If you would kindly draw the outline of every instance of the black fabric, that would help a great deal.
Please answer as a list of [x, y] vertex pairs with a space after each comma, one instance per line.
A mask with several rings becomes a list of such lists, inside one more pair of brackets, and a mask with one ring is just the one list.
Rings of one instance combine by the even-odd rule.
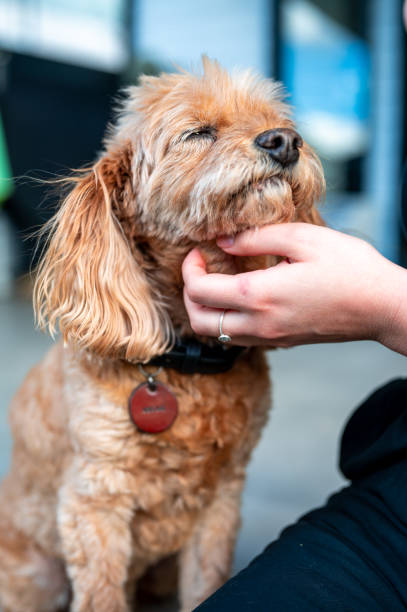
[[397, 379], [379, 389], [358, 408], [347, 424], [342, 437], [340, 460], [341, 470], [352, 483], [332, 496], [324, 506], [305, 515], [295, 524], [285, 529], [277, 540], [269, 545], [252, 563], [195, 610], [209, 612], [213, 610], [292, 612], [297, 611], [371, 612], [407, 610], [407, 379]]
[[192, 338], [181, 338], [176, 341], [174, 346], [171, 350], [160, 356], [154, 358], [146, 365], [160, 366], [175, 369], [183, 373], [188, 374], [200, 373], [203, 374], [212, 374], [221, 373], [230, 370], [239, 356], [248, 349], [236, 346], [228, 347], [221, 345], [210, 346], [200, 342]]

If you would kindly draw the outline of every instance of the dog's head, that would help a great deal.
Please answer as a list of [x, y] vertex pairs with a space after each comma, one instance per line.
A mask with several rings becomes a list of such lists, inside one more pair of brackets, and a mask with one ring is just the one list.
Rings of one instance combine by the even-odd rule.
[[142, 244], [151, 239], [159, 239], [173, 245], [212, 240], [216, 235], [236, 233], [250, 227], [295, 220], [319, 223], [320, 219], [314, 206], [325, 187], [319, 160], [296, 131], [278, 83], [258, 78], [251, 71], [229, 74], [215, 62], [203, 59], [203, 75], [184, 73], [142, 78], [139, 86], [129, 88], [116, 125], [109, 130], [103, 154], [93, 167], [80, 173], [72, 180], [75, 184], [50, 224], [47, 251], [40, 267], [35, 290], [35, 299], [39, 324], [55, 330], [57, 320], [65, 338], [105, 356], [120, 356], [144, 361], [165, 350], [171, 337], [172, 327], [165, 300], [154, 280], [154, 262], [145, 259]]

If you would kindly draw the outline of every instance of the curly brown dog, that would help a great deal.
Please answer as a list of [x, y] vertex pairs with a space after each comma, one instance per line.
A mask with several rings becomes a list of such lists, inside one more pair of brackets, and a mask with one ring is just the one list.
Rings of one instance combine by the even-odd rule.
[[[232, 273], [270, 266], [266, 258], [232, 258], [217, 248], [214, 237], [266, 224], [295, 220], [320, 223], [314, 204], [323, 192], [323, 176], [318, 158], [296, 132], [279, 85], [247, 71], [229, 74], [216, 63], [203, 59], [203, 74], [181, 73], [142, 78], [139, 86], [130, 87], [115, 126], [108, 132], [103, 153], [95, 164], [69, 179], [70, 190], [47, 229], [49, 237], [36, 282], [35, 305], [40, 326], [60, 330], [63, 338], [29, 374], [15, 398], [10, 412], [14, 444], [11, 472], [2, 484], [0, 507], [0, 600], [4, 612], [46, 612], [70, 605], [74, 612], [123, 612], [133, 609], [136, 581], [161, 560], [174, 555], [179, 569], [180, 609], [189, 612], [228, 578], [239, 521], [239, 505], [248, 459], [267, 417], [269, 394], [267, 364], [262, 350], [222, 349], [213, 338], [195, 338], [183, 306], [181, 264], [187, 253], [199, 243], [210, 271]], [[179, 343], [191, 353], [181, 369], [172, 363], [147, 383], [139, 364], [151, 373], [150, 360], [166, 354]], [[163, 405], [150, 407], [141, 401], [141, 420], [129, 398], [141, 383], [145, 392], [164, 391]], [[165, 424], [152, 429], [146, 424], [154, 411], [162, 411]], [[204, 369], [212, 358], [221, 365], [211, 374]], [[178, 406], [168, 415], [168, 406], [174, 399]]]

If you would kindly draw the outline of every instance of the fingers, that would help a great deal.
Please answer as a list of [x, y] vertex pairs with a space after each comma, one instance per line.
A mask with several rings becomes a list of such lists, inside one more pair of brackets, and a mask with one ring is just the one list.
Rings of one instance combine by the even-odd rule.
[[302, 223], [286, 223], [282, 224], [271, 225], [246, 231], [234, 237], [230, 236], [219, 237], [217, 241], [218, 246], [230, 254], [239, 255], [247, 255], [251, 256], [267, 254], [287, 257], [295, 261], [300, 261], [314, 248], [314, 242], [321, 236], [320, 232], [330, 231], [323, 228]]
[[224, 309], [243, 309], [249, 305], [252, 293], [251, 288], [258, 276], [257, 272], [245, 273], [233, 275], [223, 274], [207, 274], [204, 261], [198, 249], [193, 249], [186, 257], [182, 266], [182, 270], [185, 286], [185, 292], [190, 300], [209, 307]]
[[[191, 300], [185, 290], [184, 295], [185, 304], [193, 331], [199, 335], [207, 336], [217, 338], [220, 334], [219, 320], [224, 309], [217, 309], [207, 308]], [[227, 310], [224, 317], [222, 327], [223, 333], [230, 335], [232, 340], [232, 344], [243, 346], [261, 345], [261, 340], [255, 334], [251, 335], [252, 319], [244, 312], [233, 311]]]

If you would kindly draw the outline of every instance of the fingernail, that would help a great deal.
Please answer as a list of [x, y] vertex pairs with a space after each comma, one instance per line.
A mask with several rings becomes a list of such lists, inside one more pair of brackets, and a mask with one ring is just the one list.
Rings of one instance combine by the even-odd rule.
[[235, 241], [235, 237], [231, 235], [229, 235], [231, 236], [225, 235], [217, 238], [217, 245], [223, 248], [232, 247]]

